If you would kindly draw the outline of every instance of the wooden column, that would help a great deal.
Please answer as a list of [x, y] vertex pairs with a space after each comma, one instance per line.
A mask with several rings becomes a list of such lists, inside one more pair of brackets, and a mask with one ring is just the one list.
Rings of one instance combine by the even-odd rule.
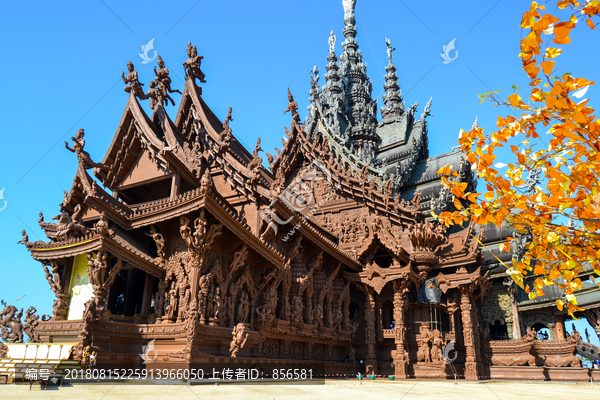
[[377, 364], [375, 352], [375, 343], [376, 339], [375, 330], [375, 303], [373, 289], [367, 287], [367, 292], [365, 308], [366, 330], [366, 335], [367, 353], [365, 362], [367, 374], [376, 374], [377, 368]]
[[512, 325], [512, 334], [514, 339], [519, 339], [522, 337], [520, 323], [519, 315], [515, 296], [511, 296], [512, 304], [512, 312], [513, 316]]
[[376, 337], [379, 342], [383, 342], [383, 323], [382, 306], [381, 301], [377, 301], [375, 305], [376, 311], [376, 327], [377, 325], [376, 333]]
[[146, 277], [145, 282], [143, 297], [141, 312], [141, 316], [147, 317], [151, 306], [151, 302], [153, 293], [154, 276], [150, 275], [151, 274], [146, 273]]
[[554, 328], [554, 332], [555, 334], [556, 340], [560, 341], [564, 341], [565, 337], [564, 330], [563, 316], [559, 314], [555, 314], [555, 318], [556, 324]]
[[473, 325], [472, 305], [470, 296], [472, 292], [473, 288], [471, 285], [460, 285], [461, 295], [461, 305], [460, 303], [463, 331], [464, 344], [466, 351], [465, 374], [465, 379], [470, 380], [479, 380], [478, 372], [479, 356], [476, 346], [475, 329]]
[[405, 293], [405, 285], [396, 280], [394, 283], [394, 309], [393, 311], [395, 327], [395, 339], [396, 349], [393, 355], [395, 370], [395, 377], [399, 379], [403, 379], [407, 378], [407, 363], [408, 359], [405, 347], [405, 311], [407, 304]]
[[180, 178], [179, 174], [173, 174], [172, 178], [171, 187], [170, 200], [174, 200], [177, 196], [179, 192], [180, 182]]

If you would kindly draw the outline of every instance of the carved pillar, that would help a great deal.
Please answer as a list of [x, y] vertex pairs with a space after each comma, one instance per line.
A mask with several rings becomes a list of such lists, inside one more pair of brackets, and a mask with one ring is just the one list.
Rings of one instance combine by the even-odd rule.
[[395, 376], [400, 379], [404, 379], [407, 378], [407, 364], [408, 358], [405, 349], [405, 311], [407, 303], [404, 291], [406, 287], [395, 280], [394, 285], [394, 308], [393, 312], [395, 325], [395, 338], [396, 350], [393, 357], [395, 369]]
[[514, 339], [520, 339], [522, 336], [521, 331], [519, 314], [517, 305], [516, 298], [515, 296], [511, 296], [512, 306], [512, 313], [513, 317], [512, 322], [512, 335]]
[[557, 340], [556, 331], [556, 323], [548, 323], [547, 326], [548, 326], [549, 334], [549, 339], [552, 340]]
[[367, 288], [367, 292], [365, 308], [366, 330], [366, 340], [367, 348], [366, 361], [366, 374], [376, 374], [377, 368], [377, 364], [375, 352], [375, 303], [373, 290], [371, 288]]
[[160, 319], [163, 315], [164, 310], [164, 306], [165, 292], [167, 284], [165, 280], [165, 278], [161, 278], [159, 282], [158, 289], [159, 287], [159, 292], [157, 304], [155, 304], [155, 312], [156, 320], [160, 322]]
[[465, 379], [470, 380], [478, 380], [478, 365], [480, 361], [476, 345], [475, 330], [473, 323], [472, 307], [470, 295], [473, 289], [470, 285], [460, 285], [461, 295], [461, 304], [460, 304], [463, 329], [463, 335], [466, 352], [465, 373]]
[[152, 292], [153, 290], [154, 276], [150, 275], [151, 274], [146, 273], [145, 285], [144, 288], [142, 304], [141, 311], [141, 315], [145, 317], [148, 315], [150, 308], [153, 293]]
[[380, 301], [377, 301], [375, 306], [376, 308], [376, 322], [377, 328], [376, 333], [376, 337], [379, 342], [383, 342], [383, 335], [382, 306]]
[[565, 340], [564, 329], [563, 319], [562, 315], [558, 314], [555, 314], [555, 326], [554, 328], [556, 340], [561, 341]]
[[174, 174], [172, 177], [171, 187], [170, 200], [174, 200], [177, 196], [179, 191], [180, 182], [180, 178], [179, 174]]

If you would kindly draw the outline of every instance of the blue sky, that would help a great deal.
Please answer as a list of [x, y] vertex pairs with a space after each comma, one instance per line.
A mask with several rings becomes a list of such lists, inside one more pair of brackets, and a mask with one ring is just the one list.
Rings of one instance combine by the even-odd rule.
[[[183, 89], [183, 68], [188, 40], [198, 48], [207, 82], [203, 87], [203, 98], [221, 120], [233, 106], [233, 132], [250, 150], [260, 135], [265, 152], [281, 145], [284, 125], [290, 125], [290, 114], [282, 115], [287, 106], [286, 86], [294, 93], [302, 119], [306, 116], [311, 68], [318, 64], [323, 84], [329, 33], [333, 29], [338, 39], [336, 50], [339, 56], [343, 39], [343, 12], [341, 0], [291, 2], [266, 0], [260, 2], [196, 0], [179, 2], [94, 0], [86, 2], [5, 2], [0, 5], [4, 94], [0, 99], [3, 120], [0, 165], [0, 189], [5, 188], [6, 209], [0, 213], [0, 298], [9, 301], [26, 294], [17, 304], [22, 307], [33, 303], [41, 312], [50, 313], [53, 297], [39, 263], [32, 260], [23, 245], [17, 245], [21, 230], [26, 228], [31, 241], [46, 239], [37, 224], [38, 211], [43, 211], [48, 221], [58, 213], [63, 190], [70, 188], [76, 168], [76, 157], [63, 147], [80, 127], [86, 130], [86, 148], [96, 162], [101, 160], [115, 132], [127, 100], [120, 74], [132, 60], [143, 84], [153, 79], [155, 62], [144, 65], [139, 55], [142, 45], [154, 38], [154, 47], [170, 68], [173, 88]], [[398, 76], [407, 107], [418, 101], [418, 115], [431, 96], [433, 117], [429, 117], [430, 155], [439, 155], [456, 146], [460, 128], [469, 128], [478, 115], [480, 127], [493, 130], [497, 116], [508, 112], [488, 104], [478, 105], [478, 94], [501, 88], [508, 95], [512, 84], [525, 88], [528, 83], [519, 61], [520, 19], [531, 3], [523, 0], [477, 1], [398, 1], [358, 0], [356, 16], [359, 44], [373, 82], [373, 95], [381, 100], [384, 70], [387, 63], [385, 37], [392, 39]], [[566, 51], [558, 60], [563, 70], [590, 79], [597, 78], [598, 53], [582, 55], [585, 47], [598, 42], [598, 33], [583, 26], [572, 35], [575, 44], [561, 47]], [[445, 65], [439, 52], [454, 38], [458, 59]], [[174, 120], [176, 107], [168, 107], [167, 111]], [[587, 94], [593, 97], [597, 88], [592, 87]], [[171, 94], [178, 104], [181, 95]], [[150, 113], [147, 101], [143, 107]]]

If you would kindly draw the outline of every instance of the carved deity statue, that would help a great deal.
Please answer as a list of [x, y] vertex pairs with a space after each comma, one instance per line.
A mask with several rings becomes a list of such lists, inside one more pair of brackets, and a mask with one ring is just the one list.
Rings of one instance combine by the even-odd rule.
[[123, 88], [127, 93], [131, 93], [137, 97], [141, 100], [147, 99], [148, 97], [143, 91], [142, 86], [145, 86], [139, 81], [137, 71], [135, 71], [133, 63], [130, 60], [127, 64], [128, 73], [126, 77], [123, 71], [121, 76], [125, 84], [129, 85]]
[[386, 37], [386, 42], [388, 59], [390, 64], [392, 64], [392, 52], [397, 49], [392, 47], [391, 40], [387, 38]]
[[22, 230], [22, 232], [21, 233], [23, 238], [19, 241], [18, 240], [17, 244], [22, 244], [27, 245], [29, 242], [28, 235], [26, 234], [26, 230]]
[[155, 80], [158, 86], [158, 89], [161, 95], [164, 105], [167, 105], [169, 99], [174, 106], [175, 104], [174, 100], [167, 94], [175, 92], [181, 94], [180, 90], [171, 90], [171, 80], [169, 76], [169, 72], [165, 65], [163, 60], [159, 54], [157, 63], [159, 67], [158, 71], [154, 66], [154, 71], [156, 76]]
[[[76, 154], [78, 159], [79, 165], [83, 167], [84, 169], [97, 168], [104, 170], [110, 171], [109, 167], [102, 164], [93, 162], [88, 152], [84, 150], [85, 143], [84, 136], [84, 129], [79, 129], [77, 132], [75, 137], [70, 137], [73, 141], [73, 148], [69, 148], [68, 142], [64, 141], [66, 149]], [[65, 201], [63, 205], [67, 203]]]
[[432, 330], [431, 349], [431, 363], [439, 363], [443, 362], [443, 354], [442, 349], [445, 343], [441, 335], [441, 332], [437, 329]]
[[216, 287], [215, 294], [213, 300], [213, 317], [218, 320], [221, 307], [222, 300], [220, 294], [220, 287]]
[[201, 62], [204, 56], [198, 56], [196, 46], [192, 46], [190, 41], [187, 47], [188, 60], [183, 63], [185, 74], [186, 80], [190, 75], [193, 80], [198, 79], [200, 82], [205, 83], [205, 74], [200, 70]]
[[40, 342], [39, 335], [35, 333], [35, 329], [39, 323], [39, 315], [34, 314], [37, 311], [35, 307], [31, 306], [26, 312], [25, 323], [23, 326], [23, 330], [28, 337], [30, 343], [36, 343]]
[[425, 363], [431, 363], [430, 343], [432, 339], [432, 334], [430, 328], [430, 323], [422, 323], [420, 327], [420, 334], [419, 345], [418, 358], [419, 360], [423, 359]]
[[164, 258], [165, 254], [164, 252], [165, 240], [162, 234], [157, 231], [154, 225], [151, 225], [150, 230], [146, 235], [152, 237], [153, 241], [154, 240], [157, 247], [157, 253], [159, 258]]
[[246, 291], [242, 291], [241, 297], [240, 298], [240, 302], [238, 306], [237, 312], [237, 316], [238, 322], [245, 323], [249, 322], [248, 321], [249, 310], [250, 304], [248, 293]]
[[174, 288], [169, 291], [169, 302], [165, 309], [165, 314], [170, 320], [174, 319], [175, 311], [177, 307], [177, 292], [176, 288]]
[[162, 104], [163, 100], [162, 95], [156, 87], [157, 85], [155, 81], [150, 81], [149, 85], [150, 87], [147, 92], [146, 95], [150, 100], [150, 105], [151, 109], [155, 110], [158, 104]]
[[188, 249], [192, 249], [193, 247], [193, 240], [191, 234], [191, 230], [189, 226], [190, 220], [184, 216], [180, 217], [180, 234], [182, 238], [186, 243], [188, 247]]
[[101, 235], [106, 235], [109, 233], [108, 226], [108, 220], [105, 213], [103, 211], [99, 220], [96, 224], [95, 227], [96, 232]]
[[297, 111], [299, 105], [295, 102], [293, 97], [288, 87], [287, 92], [288, 90], [288, 106], [284, 113], [291, 112], [293, 120], [297, 122], [301, 121], [300, 120], [300, 117]]
[[303, 323], [303, 315], [304, 305], [301, 297], [297, 295], [295, 295], [293, 299], [292, 308], [292, 314], [291, 319], [292, 325], [299, 327], [301, 327]]
[[230, 344], [229, 355], [233, 358], [237, 357], [237, 355], [240, 349], [243, 348], [249, 336], [249, 334], [245, 332], [246, 327], [243, 323], [239, 323], [233, 328], [232, 335], [232, 340]]
[[335, 53], [336, 36], [335, 35], [333, 30], [331, 30], [330, 36], [328, 41], [329, 47], [329, 52], [330, 54]]

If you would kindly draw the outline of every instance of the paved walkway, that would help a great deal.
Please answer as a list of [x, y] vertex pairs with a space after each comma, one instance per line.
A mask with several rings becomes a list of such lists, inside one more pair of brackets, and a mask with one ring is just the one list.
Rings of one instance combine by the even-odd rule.
[[558, 399], [562, 400], [593, 399], [600, 397], [600, 384], [592, 386], [588, 383], [524, 382], [459, 382], [457, 386], [451, 381], [379, 381], [373, 382], [365, 381], [361, 384], [357, 381], [328, 381], [324, 384], [285, 384], [281, 383], [263, 384], [243, 384], [197, 385], [193, 386], [181, 385], [130, 384], [122, 383], [115, 384], [105, 383], [67, 384], [63, 387], [51, 386], [45, 392], [37, 383], [29, 392], [29, 384], [4, 385], [0, 384], [0, 399], [9, 399], [13, 400], [28, 399], [126, 400], [149, 399], [181, 400], [204, 399], [276, 400], [283, 399], [339, 399], [348, 400], [371, 399], [383, 400], [390, 399], [437, 399], [441, 400], [452, 399], [498, 399], [502, 400], [515, 399]]

